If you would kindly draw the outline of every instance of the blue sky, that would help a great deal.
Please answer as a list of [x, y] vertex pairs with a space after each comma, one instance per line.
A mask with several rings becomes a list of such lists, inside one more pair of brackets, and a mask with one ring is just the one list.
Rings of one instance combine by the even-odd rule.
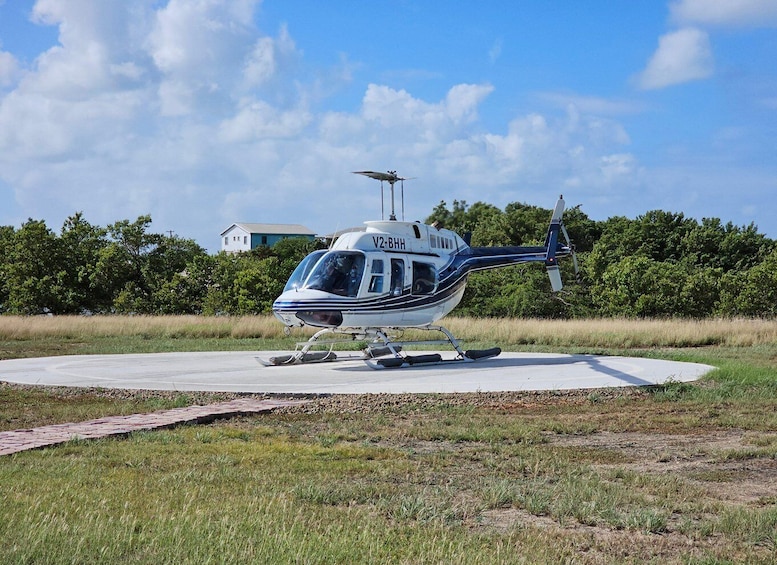
[[441, 200], [484, 201], [501, 207], [517, 201], [551, 208], [559, 193], [596, 221], [615, 216], [634, 217], [659, 208], [695, 218], [714, 217], [742, 226], [754, 222], [764, 234], [777, 237], [777, 0], [673, 0], [650, 2], [507, 1], [449, 2], [397, 0], [315, 2], [299, 0], [71, 0], [0, 0], [0, 224], [18, 227], [29, 218], [42, 219], [55, 231], [77, 210], [97, 226], [150, 213], [154, 232], [172, 231], [216, 252], [221, 231], [234, 222], [301, 223], [322, 234], [380, 217], [379, 184], [349, 172], [357, 170], [394, 170], [413, 179], [405, 184], [406, 219], [424, 219]]

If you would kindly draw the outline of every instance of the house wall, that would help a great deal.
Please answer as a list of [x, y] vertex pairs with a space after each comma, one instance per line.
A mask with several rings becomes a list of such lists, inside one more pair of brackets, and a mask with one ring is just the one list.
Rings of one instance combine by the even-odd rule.
[[245, 231], [236, 226], [225, 233], [224, 234], [221, 239], [221, 250], [234, 253], [235, 252], [248, 251], [251, 249], [251, 235]]
[[263, 245], [270, 247], [274, 245], [280, 240], [291, 237], [302, 237], [313, 241], [314, 236], [307, 234], [277, 234], [249, 233], [238, 226], [234, 226], [221, 236], [221, 250], [230, 253], [245, 252]]

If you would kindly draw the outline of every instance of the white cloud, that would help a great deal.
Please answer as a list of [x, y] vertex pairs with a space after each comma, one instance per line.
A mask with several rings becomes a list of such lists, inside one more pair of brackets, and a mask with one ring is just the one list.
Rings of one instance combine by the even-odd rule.
[[503, 45], [501, 37], [494, 42], [488, 52], [488, 57], [491, 64], [493, 64], [497, 61], [501, 54]]
[[13, 82], [18, 71], [18, 63], [15, 57], [10, 53], [4, 51], [0, 51], [0, 87], [9, 85]]
[[646, 68], [638, 77], [639, 86], [644, 89], [656, 89], [710, 77], [713, 73], [714, 65], [712, 52], [707, 32], [694, 28], [684, 28], [664, 35], [659, 38], [658, 48], [649, 61]]
[[219, 128], [219, 138], [228, 143], [242, 143], [265, 138], [290, 138], [301, 134], [304, 129], [310, 122], [310, 117], [307, 112], [300, 109], [284, 112], [261, 100], [246, 100], [235, 116], [223, 122]]
[[670, 10], [673, 20], [681, 24], [692, 24], [711, 25], [729, 27], [777, 27], [777, 2], [773, 0], [675, 0], [670, 6]]
[[477, 120], [477, 107], [493, 90], [493, 86], [464, 84], [453, 86], [448, 92], [445, 99], [438, 103], [429, 103], [415, 98], [405, 90], [396, 90], [386, 86], [370, 84], [364, 96], [361, 112], [363, 118], [404, 137], [417, 133], [420, 126], [429, 135], [436, 137], [440, 135], [448, 135], [459, 127]]
[[356, 224], [378, 212], [377, 188], [347, 172], [358, 169], [401, 169], [399, 173], [419, 178], [407, 184], [408, 217], [423, 218], [441, 198], [489, 201], [499, 205], [518, 200], [546, 202], [533, 193], [546, 187], [576, 187], [574, 201], [586, 201], [586, 195], [605, 199], [616, 190], [627, 195], [639, 181], [639, 163], [622, 149], [629, 141], [625, 128], [610, 116], [630, 112], [630, 106], [591, 98], [564, 104], [564, 113], [514, 115], [503, 132], [486, 132], [478, 114], [495, 88], [489, 84], [454, 84], [436, 101], [381, 84], [366, 85], [360, 107], [338, 112], [320, 110], [321, 84], [297, 67], [301, 54], [285, 27], [275, 38], [263, 34], [252, 24], [254, 3], [208, 0], [135, 3], [118, 0], [99, 2], [42, 0], [35, 7], [37, 21], [58, 27], [59, 44], [41, 54], [24, 75], [1, 70], [14, 63], [0, 53], [0, 77], [12, 77], [5, 91], [0, 91], [0, 182], [12, 188], [21, 217], [44, 217], [53, 228], [68, 215], [82, 209], [90, 222], [103, 225], [149, 212], [157, 230], [170, 230], [216, 249], [218, 232], [233, 221], [269, 221], [303, 223], [320, 232]]

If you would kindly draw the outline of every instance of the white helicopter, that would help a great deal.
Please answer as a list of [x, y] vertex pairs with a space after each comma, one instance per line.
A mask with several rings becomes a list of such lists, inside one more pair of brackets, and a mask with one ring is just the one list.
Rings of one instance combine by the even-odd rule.
[[[398, 181], [402, 190], [402, 208], [404, 212], [404, 179], [395, 172], [357, 171], [353, 173], [381, 181], [381, 203], [383, 208], [383, 182], [389, 183], [391, 191], [391, 212], [388, 220], [367, 221], [365, 230], [344, 233], [336, 239], [328, 250], [318, 250], [305, 257], [292, 273], [282, 293], [273, 304], [274, 315], [290, 329], [294, 327], [308, 326], [322, 328], [305, 342], [299, 342], [293, 353], [258, 361], [268, 366], [319, 362], [360, 358], [373, 368], [389, 368], [426, 363], [473, 361], [500, 355], [501, 349], [463, 350], [458, 340], [445, 328], [434, 324], [453, 310], [462, 298], [469, 272], [532, 262], [545, 264], [554, 293], [563, 288], [557, 259], [570, 256], [576, 261], [573, 247], [562, 221], [565, 202], [561, 196], [555, 204], [544, 246], [473, 247], [455, 232], [437, 226], [397, 220], [394, 203], [394, 187]], [[454, 359], [444, 359], [439, 353], [410, 356], [403, 350], [407, 345], [449, 345], [457, 352]], [[408, 327], [439, 332], [446, 338], [440, 340], [402, 341], [396, 336]], [[369, 342], [360, 357], [346, 356], [334, 352], [334, 346], [347, 341]], [[312, 348], [323, 345], [329, 349], [323, 352]], [[341, 339], [321, 339], [326, 336], [339, 336]], [[566, 243], [558, 240], [561, 233]]]

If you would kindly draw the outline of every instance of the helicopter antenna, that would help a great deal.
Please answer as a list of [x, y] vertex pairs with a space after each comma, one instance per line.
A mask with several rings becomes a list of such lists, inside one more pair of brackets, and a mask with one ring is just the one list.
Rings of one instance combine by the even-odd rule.
[[383, 194], [383, 181], [388, 182], [390, 186], [391, 204], [391, 212], [389, 220], [396, 221], [395, 205], [394, 190], [394, 186], [397, 181], [400, 181], [402, 218], [404, 222], [404, 193], [403, 182], [405, 178], [397, 176], [396, 171], [388, 171], [387, 173], [370, 171], [355, 171], [352, 173], [362, 175], [381, 181], [381, 197], [382, 219], [384, 215], [383, 204], [384, 199]]

